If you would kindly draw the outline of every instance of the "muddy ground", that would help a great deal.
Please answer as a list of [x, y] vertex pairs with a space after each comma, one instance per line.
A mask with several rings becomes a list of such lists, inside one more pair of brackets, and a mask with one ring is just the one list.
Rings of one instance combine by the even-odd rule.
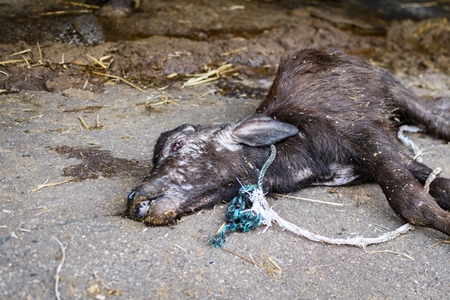
[[[296, 47], [338, 47], [391, 70], [403, 83], [427, 99], [450, 95], [450, 26], [445, 17], [450, 10], [448, 1], [438, 1], [432, 6], [409, 6], [400, 1], [383, 1], [383, 8], [359, 6], [354, 1], [340, 2], [274, 1], [145, 1], [132, 17], [118, 20], [106, 20], [95, 17], [93, 9], [50, 0], [1, 1], [0, 72], [0, 299], [52, 299], [60, 292], [62, 299], [231, 299], [445, 299], [450, 291], [450, 259], [448, 237], [434, 230], [419, 228], [390, 242], [362, 249], [353, 247], [327, 245], [309, 241], [274, 227], [260, 235], [260, 229], [244, 234], [230, 234], [225, 245], [235, 254], [207, 246], [208, 238], [222, 225], [226, 204], [185, 217], [175, 226], [153, 228], [119, 216], [125, 207], [124, 197], [150, 170], [153, 144], [160, 133], [183, 123], [213, 124], [231, 121], [253, 111], [270, 85], [280, 57], [285, 50]], [[335, 206], [279, 197], [270, 201], [280, 215], [303, 228], [331, 237], [377, 236], [404, 224], [389, 207], [379, 187], [375, 183], [360, 186], [304, 189], [294, 195], [340, 204]], [[442, 167], [444, 176], [450, 177], [450, 145], [421, 134], [409, 134], [423, 151], [422, 160], [431, 167]], [[233, 71], [221, 74], [221, 79], [189, 87], [182, 87], [190, 75], [217, 68], [226, 63], [232, 64]], [[57, 239], [65, 249], [64, 255]]]

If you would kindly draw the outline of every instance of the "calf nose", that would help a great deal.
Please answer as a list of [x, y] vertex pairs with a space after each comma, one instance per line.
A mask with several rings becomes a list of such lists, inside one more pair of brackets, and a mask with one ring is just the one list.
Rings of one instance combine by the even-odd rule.
[[174, 188], [170, 188], [167, 183], [157, 178], [157, 179], [148, 180], [135, 187], [130, 193], [127, 198], [127, 214], [130, 218], [141, 221], [149, 225], [166, 225], [172, 223], [183, 211], [180, 206], [186, 201], [185, 197]]
[[147, 216], [149, 208], [152, 202], [156, 199], [163, 196], [164, 194], [154, 187], [147, 184], [142, 184], [131, 191], [127, 198], [127, 206], [126, 215], [134, 219], [139, 220]]

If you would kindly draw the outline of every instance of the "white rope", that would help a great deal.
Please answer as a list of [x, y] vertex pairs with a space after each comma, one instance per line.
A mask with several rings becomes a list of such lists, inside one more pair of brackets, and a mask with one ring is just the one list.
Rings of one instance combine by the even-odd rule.
[[404, 135], [404, 131], [405, 132], [415, 133], [423, 131], [422, 129], [414, 126], [407, 125], [399, 126], [399, 130], [397, 134], [397, 138], [405, 145], [410, 148], [411, 148], [414, 154], [414, 160], [421, 162], [421, 157], [420, 157], [422, 150], [419, 149], [413, 141]]
[[424, 185], [424, 189], [428, 194], [429, 192], [430, 186], [431, 184], [437, 176], [438, 175], [442, 172], [442, 169], [439, 167], [438, 167], [432, 171], [429, 175]]
[[281, 218], [269, 205], [262, 190], [258, 188], [250, 196], [250, 200], [253, 204], [250, 210], [254, 213], [261, 214], [263, 220], [262, 223], [267, 227], [261, 232], [263, 233], [275, 222], [284, 229], [286, 229], [300, 236], [312, 241], [320, 242], [337, 245], [347, 245], [356, 246], [364, 248], [369, 245], [391, 241], [398, 236], [405, 233], [415, 228], [413, 226], [407, 223], [393, 231], [385, 233], [378, 237], [370, 238], [357, 237], [342, 239], [330, 238], [319, 235], [300, 228], [297, 226]]
[[57, 300], [59, 300], [61, 299], [59, 289], [59, 281], [60, 279], [59, 274], [65, 261], [65, 248], [63, 244], [55, 237], [53, 236], [52, 238], [58, 243], [61, 248], [62, 254], [61, 262], [60, 263], [57, 268], [55, 276], [55, 295]]

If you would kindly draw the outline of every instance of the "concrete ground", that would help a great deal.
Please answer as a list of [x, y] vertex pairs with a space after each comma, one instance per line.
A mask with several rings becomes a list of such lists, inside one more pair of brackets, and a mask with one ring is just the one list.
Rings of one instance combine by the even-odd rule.
[[[293, 47], [339, 47], [389, 69], [406, 85], [425, 98], [449, 96], [448, 53], [445, 48], [450, 27], [440, 19], [390, 21], [378, 18], [372, 22], [367, 18], [355, 19], [336, 7], [332, 17], [323, 15], [328, 10], [287, 1], [279, 3], [256, 1], [218, 2], [199, 1], [198, 6], [180, 1], [145, 1], [134, 17], [121, 21], [122, 30], [138, 32], [133, 40], [115, 40], [96, 33], [90, 43], [63, 39], [56, 43], [52, 34], [41, 36], [42, 61], [35, 42], [24, 30], [22, 41], [14, 41], [14, 35], [0, 45], [0, 61], [27, 58], [19, 62], [0, 65], [0, 299], [51, 299], [60, 294], [61, 299], [333, 299], [446, 299], [450, 291], [450, 261], [448, 236], [430, 229], [418, 228], [389, 242], [361, 249], [356, 247], [328, 245], [309, 241], [274, 226], [262, 234], [262, 228], [244, 234], [234, 233], [228, 236], [224, 250], [210, 247], [207, 242], [223, 222], [226, 204], [186, 216], [174, 227], [148, 227], [119, 215], [125, 208], [125, 196], [150, 171], [153, 146], [160, 133], [183, 123], [215, 124], [231, 121], [254, 111], [273, 78], [277, 62], [283, 51]], [[269, 200], [279, 214], [300, 227], [330, 237], [378, 236], [404, 224], [390, 208], [380, 188], [375, 183], [360, 186], [307, 188], [292, 195], [335, 203], [339, 206], [281, 197]], [[442, 167], [444, 176], [450, 177], [450, 145], [422, 134], [408, 134], [423, 151], [422, 161], [433, 168]], [[188, 73], [199, 73], [207, 62], [212, 68], [224, 62], [232, 63], [238, 70], [218, 81], [182, 88]], [[33, 12], [69, 9], [53, 1], [42, 1], [42, 6], [36, 7], [29, 1], [18, 1], [16, 6], [1, 2], [3, 20], [12, 21], [5, 11], [17, 10], [18, 21], [24, 9]], [[143, 88], [145, 92], [118, 81], [109, 81], [94, 72], [120, 76]], [[98, 66], [86, 54], [99, 58], [110, 55], [115, 59], [107, 69]], [[97, 19], [88, 13], [63, 20], [81, 22], [80, 18]], [[410, 37], [427, 23], [429, 31]], [[110, 32], [101, 25], [92, 25], [96, 32]], [[33, 22], [50, 22], [39, 14]], [[12, 26], [16, 31], [17, 36], [23, 23]], [[27, 49], [31, 50], [15, 56], [10, 55]]]

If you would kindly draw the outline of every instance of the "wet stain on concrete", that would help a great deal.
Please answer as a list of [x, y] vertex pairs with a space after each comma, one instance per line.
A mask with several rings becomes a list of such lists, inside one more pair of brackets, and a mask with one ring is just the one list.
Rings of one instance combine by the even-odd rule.
[[90, 179], [97, 179], [101, 177], [115, 177], [119, 176], [136, 177], [144, 177], [150, 170], [150, 162], [134, 160], [130, 160], [113, 157], [109, 151], [100, 149], [97, 147], [78, 147], [60, 146], [53, 149], [56, 152], [69, 158], [78, 158], [83, 162], [63, 168], [63, 175], [75, 178], [75, 179], [80, 181]]

